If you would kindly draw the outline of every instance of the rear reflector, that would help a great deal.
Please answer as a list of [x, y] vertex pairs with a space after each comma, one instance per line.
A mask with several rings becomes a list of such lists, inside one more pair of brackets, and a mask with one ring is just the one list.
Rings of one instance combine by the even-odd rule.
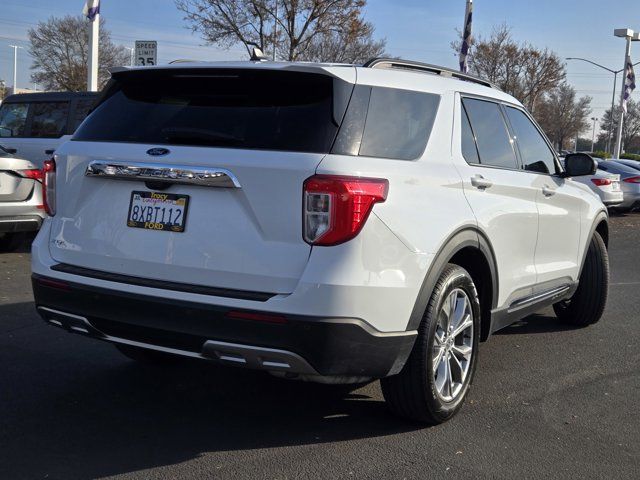
[[229, 311], [226, 316], [230, 318], [249, 320], [267, 323], [278, 324], [283, 324], [287, 323], [287, 319], [283, 316], [279, 315], [274, 315], [261, 313], [238, 311]]
[[328, 246], [343, 243], [355, 237], [363, 227], [375, 203], [383, 202], [387, 199], [388, 187], [388, 180], [384, 179], [326, 175], [316, 175], [304, 181], [303, 228], [303, 237], [306, 242], [315, 245]]
[[640, 184], [640, 176], [635, 176], [637, 177], [632, 177], [624, 179], [623, 181], [627, 183], [629, 183]]
[[609, 179], [598, 178], [594, 178], [590, 180], [597, 186], [605, 186], [613, 184], [611, 183], [613, 182]]
[[39, 278], [35, 281], [39, 284], [46, 287], [53, 288], [66, 291], [70, 291], [70, 286], [67, 282], [52, 279], [44, 278]]

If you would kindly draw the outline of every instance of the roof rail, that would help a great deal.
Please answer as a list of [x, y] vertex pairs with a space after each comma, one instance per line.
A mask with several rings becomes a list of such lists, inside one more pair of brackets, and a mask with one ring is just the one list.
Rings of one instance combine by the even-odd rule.
[[450, 77], [465, 81], [471, 82], [499, 90], [497, 86], [490, 82], [475, 76], [459, 72], [455, 70], [448, 68], [415, 61], [399, 59], [385, 58], [375, 58], [366, 62], [362, 67], [369, 68], [405, 69], [434, 74], [446, 77]]

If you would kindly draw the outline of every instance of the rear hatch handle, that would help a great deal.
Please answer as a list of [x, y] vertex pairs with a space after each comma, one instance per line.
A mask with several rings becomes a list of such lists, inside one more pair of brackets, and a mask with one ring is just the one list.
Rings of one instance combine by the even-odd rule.
[[158, 182], [175, 184], [192, 185], [208, 187], [235, 188], [242, 188], [236, 176], [229, 170], [222, 168], [181, 165], [161, 164], [141, 162], [119, 162], [94, 160], [89, 163], [85, 172], [85, 176], [149, 182]]

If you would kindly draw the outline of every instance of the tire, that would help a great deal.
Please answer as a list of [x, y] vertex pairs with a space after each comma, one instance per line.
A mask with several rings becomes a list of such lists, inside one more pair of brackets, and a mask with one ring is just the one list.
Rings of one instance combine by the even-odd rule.
[[[413, 421], [434, 425], [447, 421], [461, 408], [473, 378], [477, 361], [480, 330], [480, 304], [476, 288], [470, 275], [464, 268], [449, 263], [444, 269], [434, 289], [418, 330], [418, 337], [407, 362], [399, 374], [381, 379], [381, 384], [383, 395], [391, 411], [395, 414]], [[457, 304], [464, 299], [466, 303], [463, 316], [454, 314], [453, 321], [462, 320], [468, 314], [471, 322], [457, 337], [444, 337], [442, 328], [452, 297]], [[458, 381], [451, 384], [453, 389], [447, 390], [446, 367], [458, 358], [462, 359], [455, 364], [462, 367], [449, 370]], [[465, 358], [459, 350], [471, 348], [469, 354]], [[454, 357], [447, 361], [446, 356], [447, 352]], [[433, 364], [440, 357], [435, 370]], [[436, 334], [440, 340], [436, 343]], [[438, 343], [445, 347], [438, 348]]]
[[115, 347], [124, 355], [130, 359], [144, 364], [165, 366], [180, 363], [183, 359], [179, 356], [154, 350], [124, 345], [116, 344]]
[[579, 280], [579, 285], [575, 293], [570, 299], [554, 304], [554, 310], [558, 318], [564, 322], [579, 327], [583, 327], [594, 324], [600, 320], [604, 311], [608, 297], [609, 281], [609, 262], [607, 248], [599, 232], [595, 232], [589, 245], [583, 268]]
[[20, 247], [24, 240], [26, 236], [23, 232], [16, 233], [10, 233], [0, 234], [0, 252], [12, 252], [16, 250]]

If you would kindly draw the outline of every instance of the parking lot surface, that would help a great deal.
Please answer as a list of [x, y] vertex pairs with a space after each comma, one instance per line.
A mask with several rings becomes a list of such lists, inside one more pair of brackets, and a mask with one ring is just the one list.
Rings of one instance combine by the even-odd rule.
[[35, 312], [31, 291], [28, 247], [17, 253], [0, 254], [0, 479], [134, 478], [139, 479], [263, 478], [284, 479], [315, 478], [638, 478], [640, 461], [640, 214], [612, 217], [610, 249], [612, 274], [609, 302], [604, 318], [595, 326], [575, 331], [558, 323], [550, 310], [524, 320], [482, 343], [476, 377], [464, 408], [450, 423], [427, 429], [397, 419], [387, 412], [377, 382], [355, 390], [281, 380], [263, 373], [218, 367], [204, 362], [189, 362], [169, 368], [143, 366], [126, 359], [110, 345], [71, 334], [44, 324]]

